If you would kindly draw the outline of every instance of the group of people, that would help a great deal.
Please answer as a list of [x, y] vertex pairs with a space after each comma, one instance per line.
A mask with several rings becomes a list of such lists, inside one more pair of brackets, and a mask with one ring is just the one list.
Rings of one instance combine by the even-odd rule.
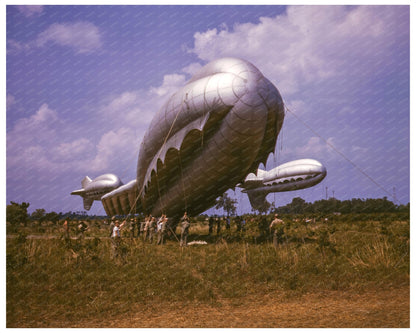
[[[226, 230], [230, 230], [231, 228], [231, 224], [230, 217], [221, 218], [217, 217], [215, 218], [211, 216], [208, 221], [209, 223], [209, 235], [213, 235], [212, 234], [214, 230], [214, 227], [216, 227], [216, 233], [218, 236], [221, 232], [221, 225], [225, 225]], [[246, 222], [245, 219], [241, 218], [242, 217], [238, 217], [233, 221], [235, 221], [237, 232], [244, 231], [245, 231], [245, 226]]]
[[[163, 214], [156, 222], [156, 217], [150, 215], [146, 216], [143, 222], [139, 222], [138, 218], [131, 218], [129, 224], [128, 223], [129, 229], [130, 237], [140, 237], [145, 241], [152, 243], [155, 237], [157, 236], [156, 244], [161, 245], [165, 243], [168, 230], [169, 228], [173, 234], [173, 232], [169, 224], [169, 220], [165, 214]], [[189, 232], [190, 220], [186, 211], [180, 221], [182, 229], [181, 234], [180, 246], [187, 246], [187, 237]], [[118, 241], [121, 237], [120, 230], [127, 222], [125, 219], [121, 225], [114, 215], [110, 226], [110, 237]]]
[[[89, 229], [88, 224], [84, 221], [79, 221], [77, 228], [77, 237], [78, 239], [82, 239], [85, 238], [85, 232]], [[66, 239], [70, 239], [70, 224], [68, 220], [65, 220], [63, 224], [64, 235], [62, 236]]]
[[[151, 243], [156, 239], [156, 245], [164, 245], [167, 235], [169, 229], [176, 238], [176, 235], [169, 224], [169, 220], [164, 213], [159, 219], [150, 215], [146, 216], [144, 220], [140, 222], [138, 217], [133, 217], [129, 219], [125, 219], [122, 223], [113, 215], [110, 225], [110, 232], [109, 236], [111, 237], [114, 251], [116, 252], [121, 242], [121, 229], [128, 225], [128, 231], [131, 238], [136, 238], [140, 237], [144, 241]], [[263, 232], [273, 235], [273, 243], [276, 247], [283, 239], [284, 233], [284, 221], [278, 218], [278, 214], [275, 214], [273, 219], [270, 225], [264, 224], [268, 222], [264, 219], [260, 220], [259, 229]], [[187, 246], [187, 241], [190, 225], [190, 220], [186, 211], [180, 220], [181, 236], [179, 242], [181, 247]], [[215, 225], [217, 235], [219, 235], [221, 230], [221, 224], [225, 224], [226, 229], [230, 229], [230, 218], [228, 217], [223, 219], [211, 217], [209, 219], [209, 233], [211, 236]], [[88, 226], [85, 222], [80, 221], [78, 227], [78, 238], [83, 238]], [[245, 231], [245, 220], [238, 216], [235, 220], [237, 231]], [[65, 238], [69, 238], [69, 222], [66, 220], [63, 225]]]

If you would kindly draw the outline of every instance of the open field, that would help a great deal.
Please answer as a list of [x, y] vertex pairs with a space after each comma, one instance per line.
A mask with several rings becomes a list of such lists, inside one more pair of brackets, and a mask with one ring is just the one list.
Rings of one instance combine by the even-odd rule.
[[207, 225], [201, 222], [192, 224], [190, 240], [206, 240], [208, 244], [180, 248], [174, 236], [163, 246], [146, 243], [139, 239], [124, 239], [117, 258], [113, 259], [110, 239], [104, 237], [105, 231], [91, 228], [87, 239], [66, 241], [59, 237], [58, 228], [53, 232], [44, 232], [44, 236], [58, 238], [30, 238], [28, 229], [7, 239], [7, 327], [410, 327], [409, 220], [392, 215], [378, 219], [376, 215], [365, 221], [349, 217], [341, 217], [327, 223], [308, 224], [287, 219], [283, 240], [276, 249], [267, 239], [259, 238], [256, 229], [249, 225], [245, 233], [237, 234], [233, 228], [229, 233], [223, 231], [222, 236], [207, 236]]

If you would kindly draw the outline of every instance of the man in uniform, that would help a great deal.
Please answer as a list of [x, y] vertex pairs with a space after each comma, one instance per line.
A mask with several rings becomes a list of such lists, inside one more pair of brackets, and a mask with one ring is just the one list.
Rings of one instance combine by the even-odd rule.
[[65, 220], [64, 225], [63, 223], [64, 233], [64, 237], [67, 239], [69, 239], [69, 225], [68, 220]]
[[134, 219], [137, 231], [136, 239], [137, 238], [141, 237], [140, 236], [141, 230], [142, 232], [141, 227], [141, 225], [140, 218], [136, 216], [135, 219]]
[[110, 226], [109, 229], [110, 227], [110, 232], [109, 237], [112, 237], [113, 231], [113, 227], [114, 229], [116, 217], [114, 215], [111, 220]]
[[209, 235], [211, 235], [213, 231], [214, 223], [215, 222], [214, 217], [210, 216], [209, 221]]
[[273, 244], [276, 248], [278, 244], [278, 241], [280, 241], [284, 233], [284, 221], [278, 218], [278, 214], [276, 214], [274, 215], [274, 219], [271, 223], [269, 227], [270, 231], [273, 235]]
[[142, 235], [143, 242], [144, 241], [146, 241], [148, 237], [148, 232], [149, 220], [150, 220], [149, 216], [146, 216], [143, 223], [142, 221], [141, 224], [141, 228], [143, 228]]
[[83, 221], [80, 221], [79, 225], [78, 226], [79, 233], [78, 235], [78, 239], [84, 239], [85, 237], [84, 232], [85, 234], [85, 232], [88, 228], [87, 224]]
[[155, 217], [149, 217], [147, 233], [148, 233], [148, 239], [151, 244], [152, 244], [155, 231], [156, 221]]
[[134, 236], [135, 227], [136, 223], [135, 224], [134, 218], [131, 218], [129, 224], [130, 237], [133, 238]]
[[113, 259], [114, 258], [118, 256], [118, 249], [120, 245], [121, 241], [121, 236], [120, 232], [121, 228], [125, 225], [126, 221], [122, 221], [124, 222], [120, 225], [118, 220], [116, 220], [115, 223], [111, 237], [112, 243], [113, 254], [112, 252]]
[[190, 223], [189, 217], [187, 216], [187, 212], [185, 212], [183, 217], [181, 219], [181, 233], [180, 246], [187, 246], [187, 239], [189, 231]]
[[168, 220], [165, 214], [162, 214], [157, 224], [157, 230], [158, 236], [157, 245], [162, 245], [164, 244], [167, 228], [167, 220]]

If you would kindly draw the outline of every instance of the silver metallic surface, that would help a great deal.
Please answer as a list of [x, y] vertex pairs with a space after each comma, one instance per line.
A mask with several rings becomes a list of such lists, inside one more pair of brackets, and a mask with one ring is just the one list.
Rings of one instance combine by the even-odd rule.
[[[312, 186], [320, 182], [326, 176], [326, 170], [319, 162], [312, 160], [300, 160], [287, 163], [269, 171], [257, 170], [260, 163], [265, 164], [270, 153], [274, 151], [277, 138], [284, 121], [284, 104], [279, 92], [273, 84], [263, 76], [259, 70], [249, 62], [235, 58], [224, 58], [213, 61], [205, 66], [183, 87], [170, 97], [154, 117], [142, 141], [137, 164], [137, 178], [125, 185], [120, 184], [100, 195], [94, 190], [102, 185], [97, 179], [83, 182], [83, 190], [71, 192], [84, 197], [84, 206], [88, 210], [94, 200], [101, 200], [107, 215], [127, 215], [141, 212], [155, 216], [165, 215], [175, 218], [182, 216], [185, 210], [192, 216], [201, 213], [214, 205], [216, 199], [227, 190], [239, 184], [249, 196], [251, 204], [256, 209], [267, 203], [265, 199], [268, 193], [295, 190]], [[99, 185], [95, 186], [93, 191], [89, 189], [96, 180]]]
[[198, 214], [213, 206], [216, 198], [243, 181], [248, 173], [255, 171], [261, 162], [265, 163], [269, 154], [274, 151], [276, 140], [284, 120], [284, 106], [281, 96], [273, 84], [263, 76], [257, 68], [244, 60], [233, 58], [224, 58], [212, 62], [203, 67], [188, 83], [170, 98], [154, 117], [143, 139], [137, 165], [136, 188], [132, 187], [121, 192], [116, 190], [102, 198], [103, 205], [108, 215], [126, 214], [140, 211], [157, 216], [164, 213], [170, 216], [182, 216], [186, 209], [190, 215]]
[[251, 204], [254, 209], [261, 209], [268, 206], [266, 199], [266, 196], [270, 193], [298, 190], [310, 187], [316, 185], [324, 179], [327, 173], [326, 168], [318, 161], [311, 159], [302, 159], [283, 164], [269, 171], [258, 169], [256, 175], [252, 173], [248, 175], [241, 186], [248, 195]]
[[115, 175], [111, 174], [104, 174], [92, 180], [87, 176], [81, 181], [82, 189], [71, 192], [71, 195], [80, 195], [83, 199], [84, 209], [89, 210], [92, 205], [94, 200], [100, 200], [103, 195], [114, 190], [119, 187], [123, 184], [119, 178]]

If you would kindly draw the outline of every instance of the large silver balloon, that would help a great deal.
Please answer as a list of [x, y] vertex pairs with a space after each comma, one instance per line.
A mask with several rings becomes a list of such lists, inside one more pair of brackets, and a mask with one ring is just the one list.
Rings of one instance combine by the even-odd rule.
[[277, 138], [284, 121], [284, 104], [279, 92], [273, 84], [251, 63], [237, 58], [222, 58], [207, 64], [182, 88], [169, 98], [153, 119], [143, 139], [138, 159], [136, 179], [104, 195], [101, 199], [107, 215], [122, 215], [141, 212], [157, 216], [163, 213], [171, 217], [180, 217], [186, 211], [191, 215], [196, 215], [213, 206], [217, 197], [238, 184], [244, 184], [247, 175], [256, 171], [260, 163], [265, 164], [270, 153], [274, 151]]

